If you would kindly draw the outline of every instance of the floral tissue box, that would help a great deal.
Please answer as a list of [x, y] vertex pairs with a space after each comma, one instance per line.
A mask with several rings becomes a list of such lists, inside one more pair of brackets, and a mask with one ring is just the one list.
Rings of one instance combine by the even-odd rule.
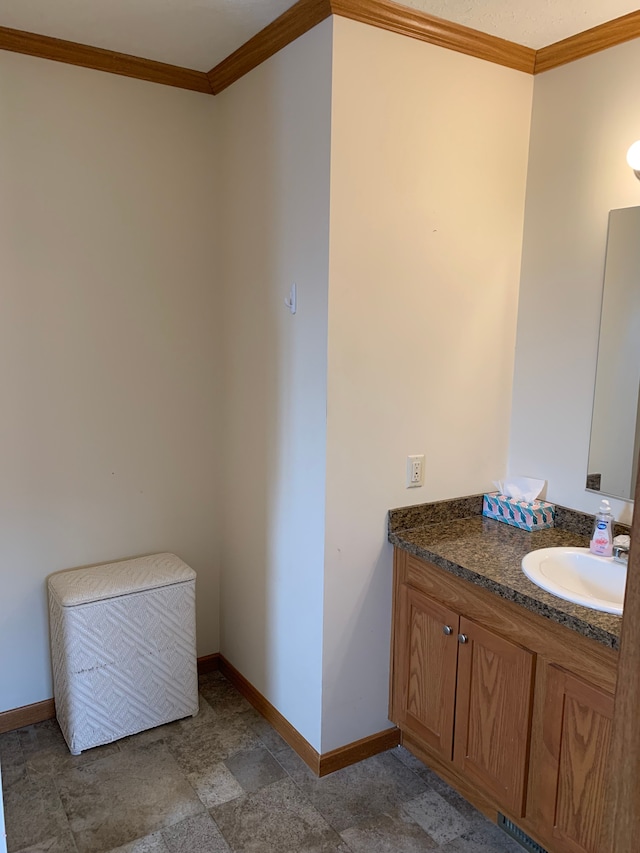
[[504, 522], [510, 525], [529, 531], [539, 530], [554, 527], [555, 505], [546, 502], [535, 500], [531, 502], [519, 501], [496, 492], [483, 495], [483, 516]]

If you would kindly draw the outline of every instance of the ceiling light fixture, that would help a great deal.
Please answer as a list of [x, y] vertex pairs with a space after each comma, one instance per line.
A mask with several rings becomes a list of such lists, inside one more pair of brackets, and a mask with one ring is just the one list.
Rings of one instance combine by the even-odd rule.
[[632, 144], [628, 150], [626, 157], [628, 165], [632, 168], [636, 177], [640, 180], [640, 139]]

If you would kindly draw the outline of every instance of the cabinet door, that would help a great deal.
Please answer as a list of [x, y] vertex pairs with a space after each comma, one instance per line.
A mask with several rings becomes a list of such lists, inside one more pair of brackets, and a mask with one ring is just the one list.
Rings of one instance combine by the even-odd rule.
[[535, 654], [483, 628], [466, 618], [460, 618], [460, 633], [454, 762], [459, 771], [482, 790], [492, 794], [498, 804], [515, 817], [523, 816], [525, 788], [528, 762]]
[[394, 706], [398, 709], [396, 722], [399, 727], [409, 730], [444, 758], [451, 760], [456, 686], [457, 640], [459, 618], [457, 614], [407, 584], [400, 587], [396, 672], [394, 690], [399, 700]]
[[543, 739], [540, 760], [538, 794], [542, 824], [545, 834], [554, 841], [553, 849], [563, 853], [598, 853], [598, 842], [604, 804], [605, 769], [608, 757], [614, 699], [612, 695], [555, 666], [548, 666], [542, 731]]

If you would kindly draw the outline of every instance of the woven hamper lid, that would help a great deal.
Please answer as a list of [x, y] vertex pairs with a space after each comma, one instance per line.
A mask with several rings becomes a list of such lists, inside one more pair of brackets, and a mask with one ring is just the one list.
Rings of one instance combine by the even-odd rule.
[[63, 607], [71, 607], [193, 580], [197, 577], [195, 571], [174, 554], [168, 553], [161, 553], [134, 559], [100, 565], [82, 569], [68, 570], [50, 576], [48, 581], [49, 590]]

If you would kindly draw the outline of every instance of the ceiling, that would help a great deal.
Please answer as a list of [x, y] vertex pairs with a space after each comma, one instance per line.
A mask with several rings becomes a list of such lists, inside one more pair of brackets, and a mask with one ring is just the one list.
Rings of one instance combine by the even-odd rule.
[[[202, 71], [208, 71], [292, 5], [295, 0], [1, 0], [0, 25], [117, 51]], [[404, 0], [403, 5], [537, 49], [636, 10], [639, 0]]]

